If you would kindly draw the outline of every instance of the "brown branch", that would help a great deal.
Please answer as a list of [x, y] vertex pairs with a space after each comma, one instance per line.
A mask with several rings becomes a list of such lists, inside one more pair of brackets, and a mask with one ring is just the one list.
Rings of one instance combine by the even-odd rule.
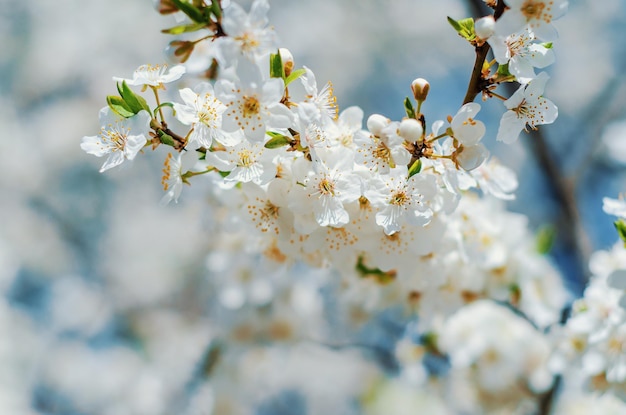
[[[474, 66], [471, 75], [466, 94], [463, 101], [463, 104], [473, 102], [477, 95], [481, 93], [486, 84], [483, 75], [483, 66], [489, 52], [490, 48], [489, 44], [485, 42], [481, 45], [476, 47], [476, 56]], [[475, 14], [481, 15], [485, 14], [481, 4], [475, 2], [477, 1], [470, 0], [470, 4]], [[499, 1], [494, 12], [494, 19], [498, 19], [504, 11], [505, 5], [503, 1]]]

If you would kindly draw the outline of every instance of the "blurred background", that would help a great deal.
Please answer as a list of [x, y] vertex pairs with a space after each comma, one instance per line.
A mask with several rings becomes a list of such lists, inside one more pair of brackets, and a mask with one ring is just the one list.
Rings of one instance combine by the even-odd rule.
[[[160, 16], [148, 0], [10, 2], [0, 0], [0, 195], [0, 414], [209, 414], [221, 395], [239, 387], [235, 376], [220, 387], [197, 382], [197, 371], [207, 370], [219, 348], [212, 342], [219, 332], [211, 303], [215, 295], [207, 274], [225, 278], [239, 258], [219, 253], [211, 232], [221, 221], [207, 207], [202, 185], [185, 192], [177, 205], [159, 206], [161, 157], [147, 152], [129, 166], [98, 174], [102, 160], [87, 155], [78, 147], [82, 137], [99, 131], [98, 113], [108, 95], [116, 92], [112, 76], [129, 77], [140, 64], [165, 62], [168, 37], [159, 31], [174, 24], [171, 17]], [[572, 0], [568, 15], [555, 22], [561, 38], [555, 43], [556, 63], [547, 69], [552, 78], [545, 93], [560, 109], [556, 124], [540, 128], [547, 147], [537, 148], [524, 133], [512, 147], [494, 141], [503, 106], [494, 100], [484, 103], [479, 118], [488, 125], [487, 145], [496, 158], [519, 173], [520, 189], [508, 208], [527, 215], [532, 229], [551, 225], [559, 232], [553, 255], [575, 295], [582, 291], [589, 253], [610, 247], [617, 239], [610, 217], [602, 212], [602, 197], [625, 193], [626, 131], [626, 5], [622, 0]], [[270, 18], [284, 46], [292, 50], [297, 66], [306, 65], [315, 72], [319, 85], [332, 80], [340, 109], [359, 104], [367, 114], [378, 113], [400, 120], [413, 78], [428, 78], [432, 89], [424, 108], [428, 123], [455, 114], [462, 102], [474, 58], [473, 50], [449, 26], [445, 17], [477, 16], [469, 1], [350, 0], [271, 0]], [[333, 355], [326, 348], [310, 345], [289, 350], [293, 371], [306, 371], [332, 405], [333, 388], [324, 387], [324, 380], [339, 358], [346, 368], [336, 380], [342, 391], [377, 370], [352, 349]], [[257, 407], [257, 414], [278, 414], [280, 406], [296, 411], [303, 403], [299, 393], [288, 391]], [[554, 181], [567, 191], [566, 200], [577, 209], [575, 224], [564, 213]], [[253, 370], [262, 382], [272, 377], [271, 363]], [[543, 153], [560, 174], [547, 173], [539, 159]], [[318, 286], [314, 274], [299, 278], [303, 287]], [[292, 386], [298, 382], [296, 374], [280, 381]], [[572, 246], [568, 232], [580, 239], [579, 249]], [[345, 403], [341, 413], [359, 413]], [[265, 356], [267, 363], [280, 357]]]

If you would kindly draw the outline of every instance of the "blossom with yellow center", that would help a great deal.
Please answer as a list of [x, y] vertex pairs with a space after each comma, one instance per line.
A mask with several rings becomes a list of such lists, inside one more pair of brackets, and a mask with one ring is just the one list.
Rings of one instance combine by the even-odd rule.
[[125, 160], [132, 160], [147, 142], [147, 138], [151, 117], [146, 111], [142, 111], [130, 118], [123, 118], [114, 113], [109, 107], [105, 107], [100, 112], [101, 131], [99, 135], [95, 136], [86, 136], [82, 138], [81, 148], [88, 153], [100, 157], [107, 155], [109, 156], [99, 171], [102, 172], [120, 164]]

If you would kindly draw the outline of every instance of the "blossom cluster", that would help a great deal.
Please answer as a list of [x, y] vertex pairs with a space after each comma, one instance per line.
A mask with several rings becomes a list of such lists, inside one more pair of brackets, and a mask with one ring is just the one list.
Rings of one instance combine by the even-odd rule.
[[[482, 141], [488, 128], [478, 117], [482, 106], [470, 99], [444, 120], [430, 121], [422, 110], [431, 86], [419, 77], [410, 86], [412, 97], [403, 102], [407, 117], [394, 120], [378, 113], [367, 117], [357, 105], [340, 110], [330, 82], [320, 86], [310, 67], [297, 68], [293, 55], [281, 46], [267, 18], [268, 0], [255, 0], [248, 13], [235, 2], [213, 2], [202, 9], [183, 1], [170, 2], [181, 9], [173, 33], [200, 32], [198, 40], [176, 39], [174, 54], [187, 62], [197, 43], [210, 39], [210, 48], [203, 58], [210, 66], [199, 71], [195, 65], [141, 65], [130, 79], [117, 77], [119, 96], [110, 96], [100, 114], [100, 135], [83, 137], [82, 149], [98, 157], [107, 156], [101, 172], [132, 160], [145, 148], [170, 147], [163, 166], [163, 203], [177, 202], [192, 178], [210, 183], [210, 202], [219, 215], [220, 231], [215, 233], [207, 265], [219, 309], [235, 312], [220, 324], [223, 338], [230, 344], [225, 366], [256, 358], [257, 345], [323, 339], [333, 330], [321, 323], [328, 300], [320, 291], [331, 291], [337, 320], [355, 332], [391, 309], [412, 320], [392, 346], [402, 381], [423, 386], [436, 377], [440, 394], [453, 393], [467, 397], [451, 410], [482, 414], [510, 407], [511, 414], [537, 411], [537, 398], [554, 388], [554, 374], [564, 373], [573, 361], [581, 361], [583, 378], [602, 383], [592, 391], [623, 386], [626, 376], [624, 354], [624, 272], [621, 267], [593, 280], [564, 327], [544, 332], [559, 322], [568, 297], [559, 275], [534, 245], [524, 217], [503, 211], [501, 200], [513, 200], [518, 181], [513, 171], [492, 158]], [[494, 15], [468, 23], [453, 21], [456, 31], [478, 49], [490, 45], [495, 63], [483, 65], [480, 81], [482, 97], [503, 99], [505, 108], [496, 137], [507, 144], [516, 141], [522, 131], [556, 121], [558, 108], [543, 95], [549, 75], [537, 71], [555, 61], [551, 42], [557, 38], [552, 22], [566, 13], [567, 1], [510, 1], [498, 3]], [[213, 381], [211, 387], [231, 405], [229, 385], [246, 381], [230, 373]], [[494, 91], [499, 84], [516, 81], [520, 87], [508, 98]], [[161, 102], [161, 92], [177, 82], [182, 86], [169, 102]], [[607, 212], [625, 216], [623, 206], [608, 200]], [[154, 106], [130, 87], [152, 90]], [[446, 357], [445, 369], [433, 368], [432, 360]]]
[[[215, 176], [215, 185], [230, 190], [226, 201], [235, 213], [234, 221], [245, 223], [258, 239], [259, 250], [270, 257], [303, 262], [316, 267], [334, 266], [347, 275], [374, 276], [380, 281], [399, 280], [409, 293], [420, 293], [430, 287], [453, 285], [481, 293], [485, 290], [462, 278], [453, 283], [444, 276], [446, 268], [466, 265], [476, 258], [473, 248], [455, 212], [463, 196], [475, 190], [508, 201], [518, 185], [514, 173], [491, 159], [482, 141], [487, 129], [477, 118], [481, 105], [467, 102], [449, 119], [434, 121], [429, 127], [421, 108], [429, 93], [429, 83], [419, 77], [411, 85], [414, 100], [405, 101], [407, 117], [395, 121], [377, 113], [364, 119], [363, 110], [354, 106], [339, 112], [330, 82], [319, 88], [314, 72], [306, 67], [297, 70], [291, 52], [279, 48], [273, 28], [268, 25], [266, 0], [254, 1], [248, 14], [235, 2], [224, 7], [219, 19], [221, 36], [215, 37], [211, 54], [219, 68], [217, 80], [179, 89], [180, 100], [161, 104], [158, 92], [187, 72], [183, 64], [172, 67], [146, 65], [138, 68], [131, 79], [115, 78], [121, 97], [108, 97], [109, 106], [101, 110], [101, 135], [83, 138], [82, 149], [97, 156], [109, 155], [101, 172], [133, 158], [146, 145], [170, 144], [177, 152], [167, 154], [163, 171], [164, 202], [177, 201], [190, 178], [197, 175]], [[500, 66], [507, 65], [511, 73], [522, 85], [508, 101], [497, 138], [510, 143], [523, 128], [554, 121], [557, 108], [542, 96], [547, 74], [534, 75], [532, 67], [550, 64], [551, 49], [535, 42], [558, 15], [524, 15], [528, 10], [513, 5], [494, 25], [488, 38]], [[158, 107], [153, 110], [129, 86], [149, 87], [154, 93]], [[164, 120], [167, 105], [173, 110], [174, 122], [189, 128], [185, 134], [175, 134]], [[424, 262], [441, 277], [427, 276], [415, 262]], [[515, 281], [506, 281], [507, 289], [523, 287]], [[518, 26], [520, 12], [528, 19]]]

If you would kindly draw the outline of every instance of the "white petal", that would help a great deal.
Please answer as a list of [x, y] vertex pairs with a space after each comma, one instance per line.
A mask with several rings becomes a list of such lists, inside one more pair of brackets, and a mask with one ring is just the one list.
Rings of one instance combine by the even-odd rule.
[[503, 116], [501, 120], [497, 136], [497, 141], [502, 141], [508, 144], [512, 143], [518, 139], [520, 133], [525, 127], [525, 122], [519, 119], [516, 114], [512, 111], [507, 111]]

